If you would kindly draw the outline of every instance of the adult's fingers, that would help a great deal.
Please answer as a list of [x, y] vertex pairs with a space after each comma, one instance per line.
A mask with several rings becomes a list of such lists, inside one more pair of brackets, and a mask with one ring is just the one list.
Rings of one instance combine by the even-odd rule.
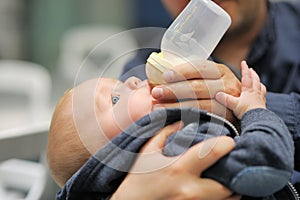
[[[240, 82], [234, 74], [224, 65], [218, 64], [212, 63], [212, 67], [209, 66], [205, 68], [200, 72], [199, 68], [191, 67], [177, 66], [172, 70], [176, 70], [176, 73], [169, 73], [170, 71], [166, 72], [166, 74], [172, 74], [168, 79], [169, 84], [160, 85], [153, 88], [152, 91], [152, 96], [156, 99], [161, 100], [165, 100], [187, 98], [196, 98], [198, 99], [213, 98], [218, 91], [222, 91], [229, 94], [233, 96], [239, 96], [241, 86]], [[217, 70], [213, 67], [217, 65]]]
[[221, 137], [217, 137], [206, 140], [192, 147], [187, 151], [179, 158], [178, 162], [175, 163], [176, 165], [183, 166], [191, 172], [195, 174], [199, 174], [199, 175], [206, 169], [217, 161], [222, 157], [231, 151], [234, 147], [234, 141], [232, 138], [225, 136], [219, 136]]
[[187, 62], [186, 63], [174, 66], [171, 71], [166, 71], [163, 75], [165, 81], [170, 83], [184, 80], [197, 79], [218, 79], [223, 76], [225, 72], [224, 72], [227, 67], [223, 65], [214, 63], [214, 62], [206, 60], [199, 60], [195, 61]]
[[152, 138], [143, 146], [141, 150], [138, 154], [136, 161], [130, 170], [131, 173], [146, 173], [156, 171], [169, 166], [175, 162], [178, 158], [179, 157], [167, 157], [162, 154], [162, 149], [164, 146], [166, 142], [167, 137], [172, 134], [174, 133], [183, 127], [183, 123], [181, 122], [177, 122], [175, 123], [165, 127], [159, 131], [158, 131], [156, 135]]
[[183, 122], [179, 121], [165, 127], [156, 133], [156, 135], [149, 140], [143, 147], [140, 152], [141, 153], [147, 153], [157, 151], [161, 151], [165, 144], [168, 136], [172, 135], [174, 133], [179, 130], [183, 127]]
[[162, 100], [183, 99], [208, 99], [213, 98], [218, 91], [225, 91], [226, 93], [226, 87], [221, 79], [211, 80], [198, 79], [194, 79], [192, 80], [191, 80], [176, 82], [170, 84], [160, 85], [152, 89], [152, 95], [155, 99]]
[[188, 107], [195, 107], [218, 115], [224, 117], [228, 120], [232, 122], [233, 122], [234, 118], [234, 116], [231, 110], [230, 110], [226, 107], [218, 102], [214, 99], [203, 99], [199, 100], [188, 100], [177, 102], [159, 102], [159, 104], [154, 105], [154, 109], [161, 108], [161, 107], [168, 108]]
[[201, 200], [222, 200], [233, 197], [232, 196], [232, 191], [231, 191], [219, 183], [211, 179], [203, 178], [197, 178], [194, 183], [188, 184], [187, 185], [188, 188], [187, 189], [190, 196], [195, 197], [194, 199], [196, 199], [196, 197], [201, 196]]

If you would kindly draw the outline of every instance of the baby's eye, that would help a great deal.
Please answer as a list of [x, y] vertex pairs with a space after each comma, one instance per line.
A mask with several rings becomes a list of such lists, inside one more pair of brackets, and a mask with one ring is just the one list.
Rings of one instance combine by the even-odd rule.
[[111, 100], [113, 105], [114, 105], [119, 101], [120, 97], [121, 96], [111, 96]]

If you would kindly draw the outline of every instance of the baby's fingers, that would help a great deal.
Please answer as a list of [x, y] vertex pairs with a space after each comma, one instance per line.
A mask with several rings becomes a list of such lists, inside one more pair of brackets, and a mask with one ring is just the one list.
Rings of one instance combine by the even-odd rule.
[[266, 89], [265, 85], [261, 83], [261, 91], [264, 96], [266, 96], [267, 89]]
[[223, 92], [218, 92], [215, 97], [215, 98], [218, 102], [231, 110], [232, 110], [236, 107], [238, 103], [238, 99], [235, 97], [227, 94]]
[[250, 70], [252, 81], [252, 85], [253, 89], [261, 91], [259, 90], [261, 90], [261, 86], [260, 79], [256, 72], [251, 68]]
[[241, 65], [242, 80], [241, 81], [242, 85], [242, 89], [245, 88], [251, 88], [252, 86], [251, 71], [250, 71], [248, 66], [246, 62], [247, 61], [243, 61], [242, 60]]

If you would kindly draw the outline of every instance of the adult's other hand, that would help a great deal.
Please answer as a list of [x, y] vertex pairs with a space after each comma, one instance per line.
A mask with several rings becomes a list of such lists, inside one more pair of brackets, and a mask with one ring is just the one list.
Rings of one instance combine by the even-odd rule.
[[182, 155], [177, 157], [167, 157], [162, 154], [162, 149], [168, 136], [182, 127], [181, 123], [176, 123], [166, 127], [160, 131], [142, 148], [138, 157], [133, 167], [113, 196], [112, 199], [156, 199], [188, 199], [217, 200], [221, 199], [232, 200], [240, 199], [240, 196], [232, 195], [232, 192], [216, 181], [206, 178], [200, 178], [202, 172], [234, 148], [234, 141], [230, 137], [222, 136], [207, 140], [192, 147]]

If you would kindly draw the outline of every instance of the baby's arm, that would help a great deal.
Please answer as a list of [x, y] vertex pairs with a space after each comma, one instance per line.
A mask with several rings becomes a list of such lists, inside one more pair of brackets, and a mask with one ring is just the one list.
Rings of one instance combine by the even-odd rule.
[[[293, 170], [294, 156], [294, 150], [293, 141], [287, 127], [281, 119], [271, 111], [267, 110], [265, 101], [266, 90], [265, 86], [261, 84], [258, 76], [253, 70], [248, 68], [247, 64], [244, 60], [241, 64], [242, 78], [242, 87], [240, 96], [236, 97], [220, 92], [216, 94], [216, 100], [233, 111], [237, 118], [241, 119], [241, 136], [235, 138], [236, 143], [235, 148], [230, 154], [218, 163], [222, 169], [227, 169], [227, 175], [219, 179], [219, 181], [235, 192], [252, 196], [259, 197], [269, 195], [281, 189], [287, 183], [291, 176]], [[207, 171], [207, 177], [217, 179], [221, 175]]]
[[260, 81], [259, 77], [253, 69], [249, 69], [247, 64], [246, 61], [242, 61], [241, 64], [242, 79], [241, 84], [242, 82], [242, 88], [240, 97], [235, 97], [231, 95], [227, 94], [223, 92], [218, 92], [215, 97], [217, 101], [232, 110], [237, 118], [241, 119], [244, 114], [248, 111], [252, 109], [259, 108], [266, 108], [266, 98], [265, 100], [266, 92], [266, 88]]

